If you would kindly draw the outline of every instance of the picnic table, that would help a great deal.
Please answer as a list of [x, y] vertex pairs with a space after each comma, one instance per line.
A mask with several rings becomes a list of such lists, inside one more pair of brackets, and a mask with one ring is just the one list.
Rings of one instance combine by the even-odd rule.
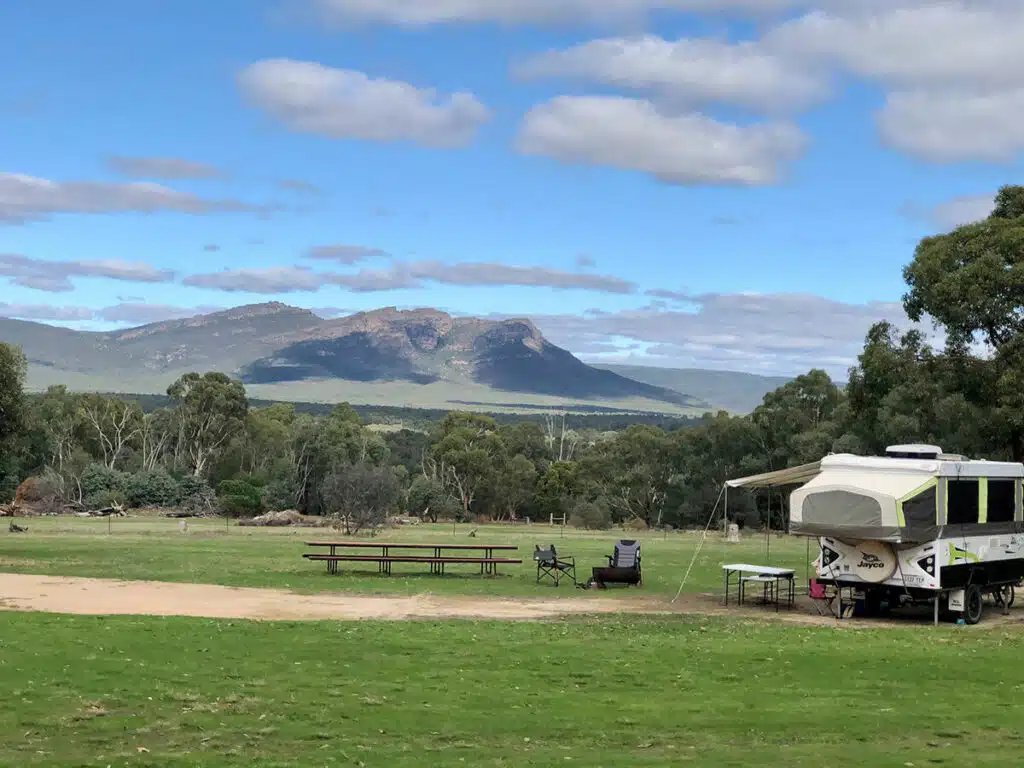
[[[337, 573], [339, 562], [369, 563], [377, 562], [379, 573], [390, 574], [393, 563], [427, 563], [430, 567], [430, 573], [443, 574], [446, 564], [479, 564], [481, 574], [496, 574], [498, 564], [521, 564], [522, 559], [496, 556], [495, 551], [515, 551], [519, 546], [487, 543], [474, 544], [438, 543], [405, 543], [358, 541], [314, 541], [304, 543], [308, 547], [328, 548], [330, 553], [304, 553], [303, 557], [313, 561], [325, 561], [328, 573]], [[356, 554], [343, 551], [375, 549], [380, 552], [369, 554]], [[395, 553], [394, 550], [412, 550], [418, 554]], [[463, 553], [482, 553], [473, 555]]]
[[722, 565], [725, 576], [725, 605], [728, 606], [730, 583], [733, 574], [737, 574], [738, 603], [742, 604], [745, 594], [745, 587], [749, 584], [760, 584], [764, 589], [764, 600], [768, 601], [768, 588], [771, 587], [771, 593], [778, 612], [780, 600], [780, 583], [785, 581], [788, 587], [787, 598], [788, 607], [792, 608], [795, 600], [795, 569], [741, 563]]

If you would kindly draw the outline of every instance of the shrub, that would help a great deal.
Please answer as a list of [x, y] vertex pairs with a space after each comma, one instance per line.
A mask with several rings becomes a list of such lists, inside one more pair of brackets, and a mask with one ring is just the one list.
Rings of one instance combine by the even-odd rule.
[[189, 475], [182, 478], [179, 482], [180, 493], [178, 504], [184, 511], [200, 514], [214, 512], [217, 507], [217, 500], [215, 492], [204, 478]]
[[407, 510], [411, 515], [421, 517], [431, 522], [436, 522], [440, 519], [448, 519], [457, 518], [463, 510], [458, 502], [441, 483], [433, 479], [420, 475], [414, 479], [408, 491], [407, 498]]
[[102, 489], [84, 496], [83, 502], [87, 509], [95, 510], [118, 506], [125, 506], [127, 499], [125, 492], [118, 489]]
[[608, 530], [611, 526], [611, 513], [607, 504], [602, 498], [594, 501], [579, 500], [572, 506], [569, 517], [570, 524], [586, 530]]
[[179, 482], [165, 472], [159, 469], [130, 475], [126, 478], [124, 487], [126, 501], [130, 507], [150, 507], [173, 506], [179, 503], [181, 492]]
[[289, 482], [282, 480], [274, 480], [269, 483], [262, 489], [263, 501], [265, 506], [269, 509], [276, 511], [294, 509], [296, 506], [295, 493]]
[[[84, 503], [92, 508], [93, 504], [89, 499], [100, 499], [118, 495], [123, 499], [127, 476], [123, 473], [109, 468], [101, 464], [94, 463], [87, 466], [83, 471], [80, 478], [80, 484]], [[101, 506], [109, 506], [108, 503]]]
[[321, 494], [326, 512], [344, 526], [346, 535], [353, 535], [365, 528], [372, 531], [386, 523], [390, 511], [398, 502], [401, 490], [398, 479], [390, 467], [379, 467], [363, 463], [359, 463], [339, 469], [329, 474], [323, 482]]
[[238, 517], [243, 516], [253, 516], [261, 512], [262, 500], [260, 488], [244, 480], [223, 480], [218, 487], [217, 499], [225, 514]]

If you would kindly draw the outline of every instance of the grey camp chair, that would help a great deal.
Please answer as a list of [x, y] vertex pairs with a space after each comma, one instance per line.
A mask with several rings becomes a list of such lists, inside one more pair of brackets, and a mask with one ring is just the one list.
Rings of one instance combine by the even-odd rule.
[[574, 584], [576, 583], [575, 570], [575, 557], [559, 555], [556, 550], [555, 545], [551, 544], [549, 548], [543, 549], [536, 545], [533, 557], [537, 564], [537, 583], [541, 581], [542, 577], [550, 578], [557, 587], [559, 583], [561, 573], [565, 574], [571, 578]]
[[620, 540], [615, 545], [613, 554], [608, 556], [608, 567], [594, 567], [593, 572], [593, 580], [599, 588], [605, 588], [608, 583], [619, 583], [629, 585], [642, 585], [640, 542], [633, 540]]

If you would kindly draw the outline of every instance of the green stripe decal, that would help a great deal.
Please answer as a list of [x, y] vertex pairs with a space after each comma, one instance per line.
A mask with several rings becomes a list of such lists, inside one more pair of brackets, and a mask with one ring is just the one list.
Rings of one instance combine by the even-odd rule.
[[979, 489], [979, 504], [978, 506], [979, 512], [978, 523], [987, 523], [988, 485], [988, 479], [984, 477], [980, 478], [978, 483]]

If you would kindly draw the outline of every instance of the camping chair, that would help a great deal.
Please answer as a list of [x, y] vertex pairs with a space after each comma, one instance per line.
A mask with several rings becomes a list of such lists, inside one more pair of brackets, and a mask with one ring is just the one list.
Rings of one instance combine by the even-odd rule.
[[535, 545], [534, 559], [537, 563], [537, 583], [540, 583], [542, 577], [548, 577], [558, 586], [561, 574], [564, 573], [570, 577], [575, 585], [576, 581], [575, 570], [575, 557], [559, 557], [553, 544], [547, 549], [541, 549], [539, 545]]
[[599, 588], [605, 588], [607, 583], [619, 583], [629, 585], [642, 585], [640, 542], [633, 540], [620, 540], [615, 545], [613, 554], [608, 556], [609, 563], [607, 567], [593, 567], [593, 580]]
[[827, 586], [814, 579], [810, 579], [808, 586], [808, 596], [811, 600], [814, 607], [820, 616], [830, 615], [835, 618], [839, 618], [833, 606], [837, 594], [834, 587]]

